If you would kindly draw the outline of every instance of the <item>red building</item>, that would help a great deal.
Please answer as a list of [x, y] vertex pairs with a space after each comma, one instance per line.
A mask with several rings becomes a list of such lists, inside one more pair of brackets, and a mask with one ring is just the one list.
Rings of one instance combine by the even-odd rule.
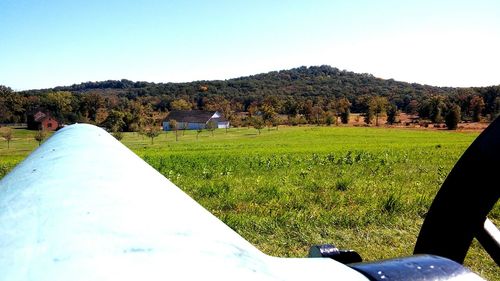
[[59, 126], [59, 125], [58, 121], [54, 118], [47, 112], [37, 111], [32, 115], [28, 116], [28, 129], [35, 130], [43, 130], [52, 131], [56, 130]]

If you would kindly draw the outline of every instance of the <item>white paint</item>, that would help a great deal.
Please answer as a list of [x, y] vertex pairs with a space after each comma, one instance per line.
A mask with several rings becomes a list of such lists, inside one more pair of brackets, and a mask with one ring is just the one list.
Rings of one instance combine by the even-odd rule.
[[229, 121], [225, 121], [227, 122], [218, 122], [218, 128], [223, 129], [230, 128]]
[[73, 125], [62, 129], [35, 151], [0, 182], [0, 280], [7, 280], [191, 280], [324, 280], [367, 280], [362, 275], [344, 265], [329, 259], [315, 258], [278, 258], [265, 255], [207, 211], [102, 129], [89, 125]]

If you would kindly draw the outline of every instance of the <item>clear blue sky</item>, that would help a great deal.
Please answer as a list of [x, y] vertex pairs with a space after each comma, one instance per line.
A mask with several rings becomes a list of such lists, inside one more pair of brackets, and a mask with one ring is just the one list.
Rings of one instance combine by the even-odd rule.
[[225, 79], [294, 67], [326, 64], [356, 72], [371, 73], [378, 77], [443, 86], [483, 86], [500, 84], [500, 0], [452, 1], [403, 1], [310, 0], [298, 1], [258, 0], [251, 1], [227, 0], [170, 0], [0, 0], [0, 83], [16, 90], [42, 88], [83, 82], [125, 78], [136, 81], [173, 82], [200, 80]]

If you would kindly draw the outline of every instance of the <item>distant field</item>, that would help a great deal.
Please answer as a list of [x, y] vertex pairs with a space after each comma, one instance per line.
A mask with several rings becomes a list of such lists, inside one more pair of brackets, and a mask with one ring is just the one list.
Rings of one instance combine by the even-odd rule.
[[[164, 133], [151, 144], [150, 140], [134, 133], [126, 133], [122, 142], [200, 203], [264, 252], [281, 256], [306, 256], [309, 245], [332, 242], [341, 248], [356, 249], [366, 261], [411, 254], [422, 220], [436, 192], [455, 163], [479, 133], [354, 127], [285, 127], [269, 131], [265, 128], [259, 135], [255, 129], [217, 130], [214, 136], [207, 132], [201, 133], [198, 140], [195, 132], [180, 133], [177, 143], [172, 132]], [[3, 140], [0, 144], [0, 178], [38, 145], [32, 138], [32, 132], [17, 129], [9, 150]], [[475, 243], [466, 262], [474, 271], [491, 280], [500, 278], [497, 267], [487, 254]], [[490, 216], [498, 225], [500, 221], [500, 208], [498, 204]]]

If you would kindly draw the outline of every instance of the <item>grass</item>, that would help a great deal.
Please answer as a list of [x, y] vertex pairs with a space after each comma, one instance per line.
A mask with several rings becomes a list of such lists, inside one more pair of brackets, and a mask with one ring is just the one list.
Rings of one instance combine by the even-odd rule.
[[[287, 127], [276, 130], [262, 130], [260, 135], [253, 129], [242, 128], [216, 131], [214, 136], [204, 131], [197, 140], [195, 132], [180, 133], [177, 143], [172, 132], [164, 133], [151, 144], [149, 139], [133, 133], [125, 133], [122, 142], [200, 203], [264, 252], [272, 255], [294, 257], [307, 256], [308, 247], [314, 244], [332, 243], [341, 248], [356, 249], [366, 261], [411, 254], [420, 226], [436, 192], [459, 157], [476, 137], [478, 133], [355, 127]], [[31, 132], [17, 130], [9, 151], [4, 143], [0, 144], [0, 177], [38, 144], [30, 138]], [[491, 280], [499, 278], [498, 267], [475, 242], [465, 263], [474, 271]], [[500, 209], [498, 204], [489, 216], [496, 224], [500, 222]]]

